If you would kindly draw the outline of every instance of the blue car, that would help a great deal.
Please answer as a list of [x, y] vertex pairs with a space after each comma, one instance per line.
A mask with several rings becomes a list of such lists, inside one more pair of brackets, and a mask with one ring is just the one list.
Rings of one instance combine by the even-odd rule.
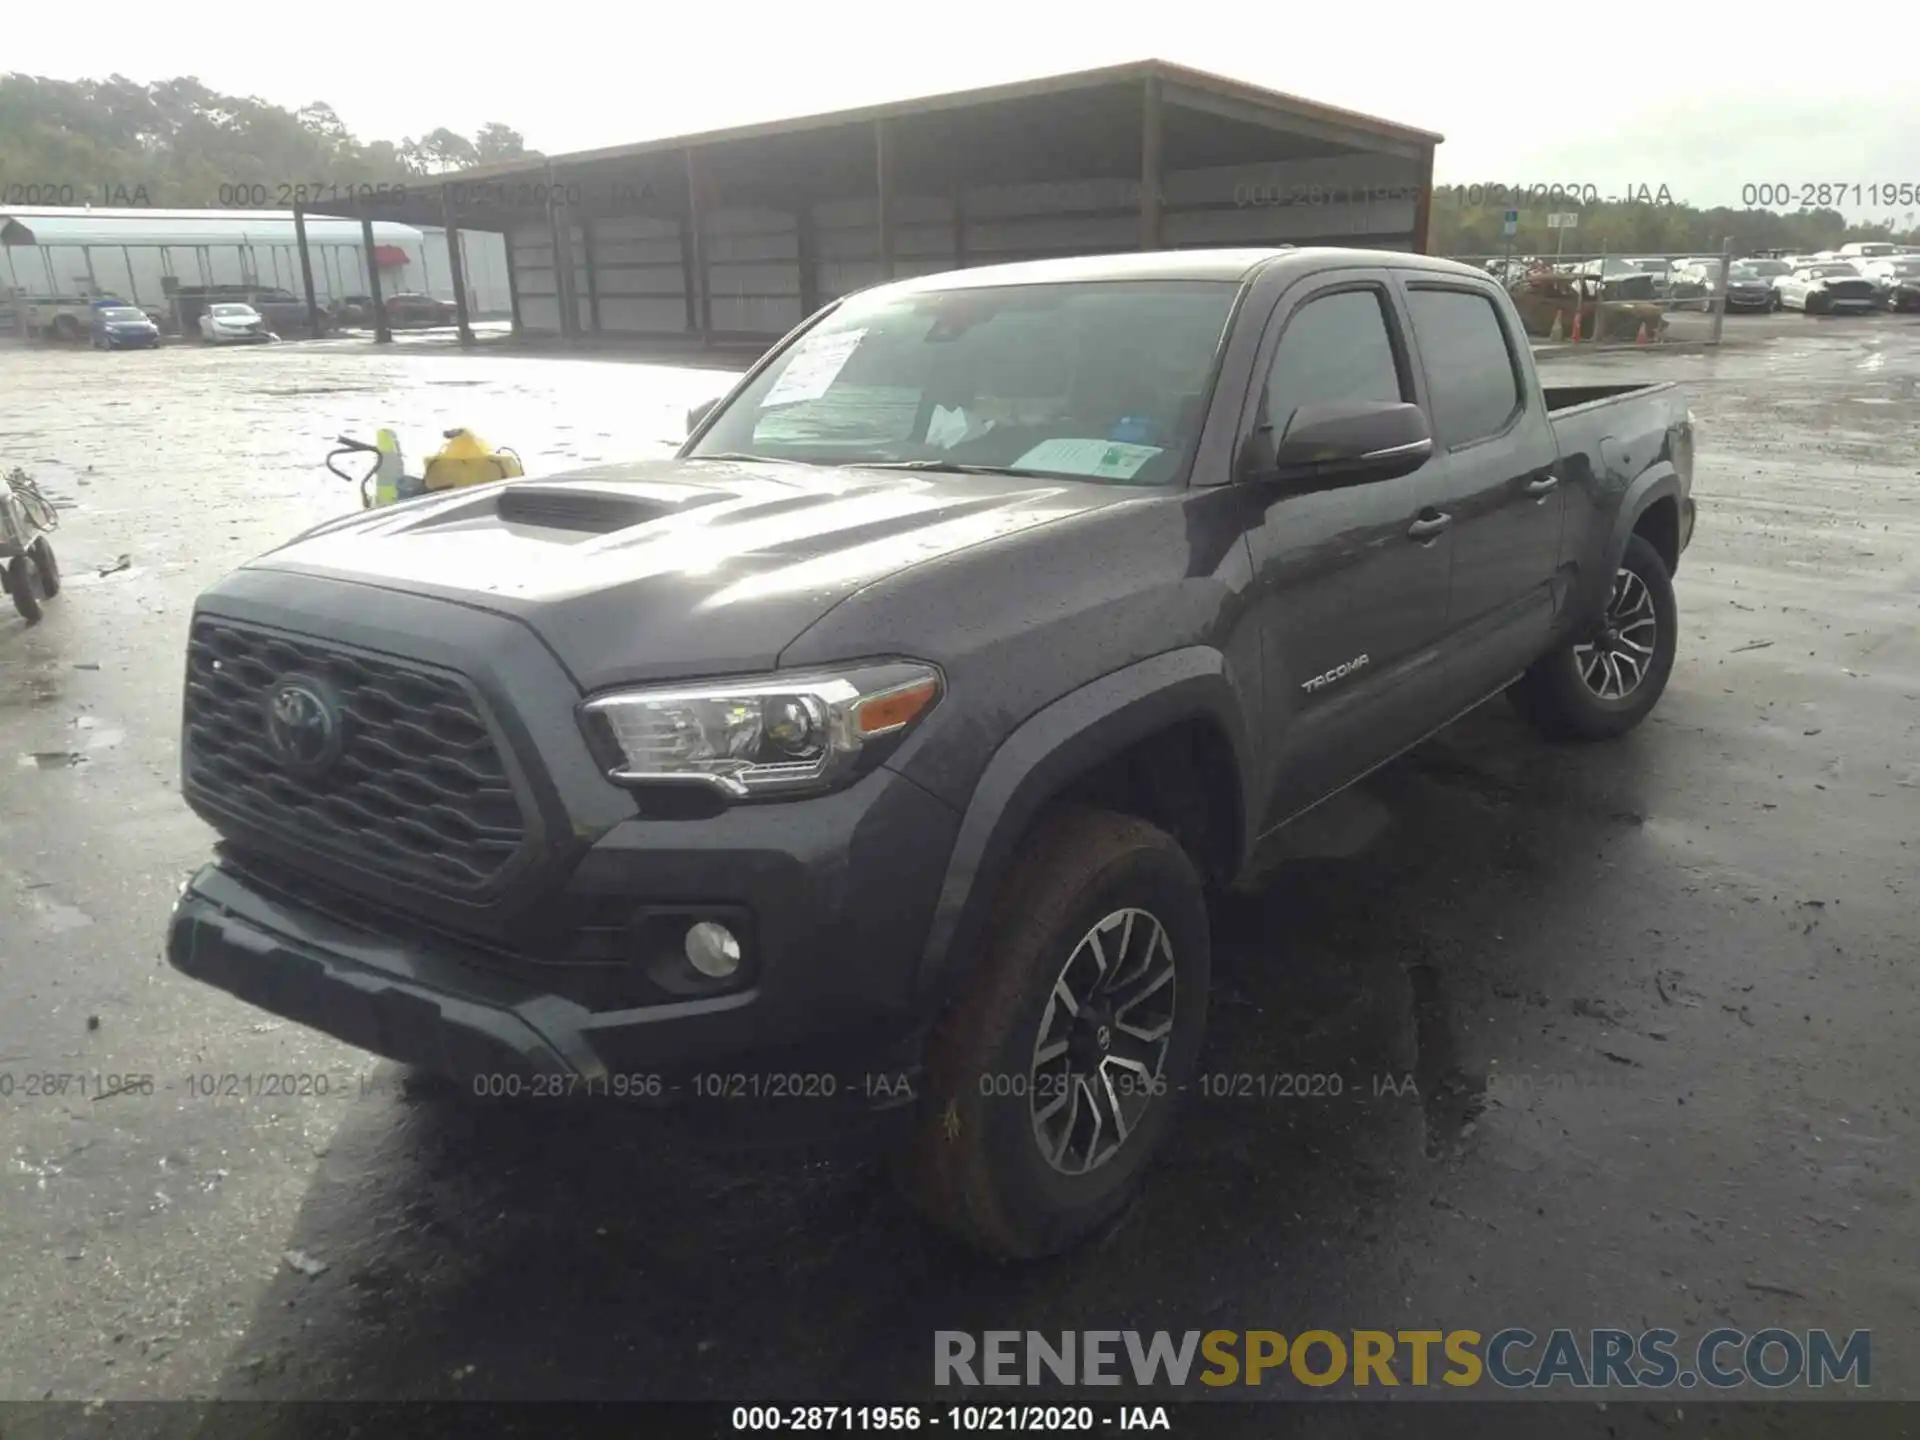
[[135, 306], [123, 305], [95, 306], [92, 312], [91, 344], [94, 349], [157, 348], [160, 343], [160, 330], [144, 311]]

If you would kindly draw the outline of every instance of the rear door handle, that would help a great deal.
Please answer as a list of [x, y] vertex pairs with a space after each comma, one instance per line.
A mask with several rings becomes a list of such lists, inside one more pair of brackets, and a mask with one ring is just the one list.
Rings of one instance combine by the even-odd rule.
[[1429, 517], [1417, 519], [1409, 528], [1408, 533], [1409, 537], [1417, 541], [1426, 542], [1436, 537], [1450, 526], [1452, 517], [1444, 513], [1437, 513]]
[[1555, 489], [1559, 482], [1558, 476], [1549, 475], [1530, 482], [1524, 487], [1526, 495], [1537, 497], [1544, 497]]

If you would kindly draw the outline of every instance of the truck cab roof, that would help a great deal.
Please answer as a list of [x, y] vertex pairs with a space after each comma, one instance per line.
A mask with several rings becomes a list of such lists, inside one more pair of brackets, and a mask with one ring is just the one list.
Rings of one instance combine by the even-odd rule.
[[896, 281], [863, 293], [886, 290], [901, 294], [975, 287], [1103, 281], [1208, 280], [1244, 282], [1269, 266], [1297, 263], [1303, 271], [1321, 271], [1332, 265], [1412, 267], [1482, 281], [1488, 278], [1485, 271], [1457, 262], [1408, 252], [1350, 247], [1282, 247], [1176, 250], [1012, 262]]

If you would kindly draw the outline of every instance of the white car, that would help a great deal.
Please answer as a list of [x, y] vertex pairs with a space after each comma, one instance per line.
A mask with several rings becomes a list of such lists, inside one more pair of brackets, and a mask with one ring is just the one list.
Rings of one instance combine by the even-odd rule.
[[1890, 242], [1850, 242], [1840, 246], [1837, 253], [1840, 258], [1853, 262], [1857, 262], [1869, 258], [1883, 258], [1896, 254], [1896, 246]]
[[1797, 309], [1809, 314], [1862, 313], [1880, 308], [1882, 301], [1874, 283], [1848, 262], [1827, 261], [1800, 266], [1789, 275], [1778, 277], [1774, 283], [1782, 308]]
[[210, 305], [198, 321], [203, 341], [211, 343], [259, 343], [273, 339], [259, 313], [247, 304], [224, 302]]

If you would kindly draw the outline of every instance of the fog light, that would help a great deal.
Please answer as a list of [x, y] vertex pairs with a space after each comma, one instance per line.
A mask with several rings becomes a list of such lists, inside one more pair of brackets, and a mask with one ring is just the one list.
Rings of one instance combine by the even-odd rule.
[[711, 978], [724, 980], [738, 969], [741, 958], [741, 947], [736, 937], [723, 925], [710, 921], [701, 921], [691, 926], [686, 933], [684, 948], [687, 960], [696, 971]]

